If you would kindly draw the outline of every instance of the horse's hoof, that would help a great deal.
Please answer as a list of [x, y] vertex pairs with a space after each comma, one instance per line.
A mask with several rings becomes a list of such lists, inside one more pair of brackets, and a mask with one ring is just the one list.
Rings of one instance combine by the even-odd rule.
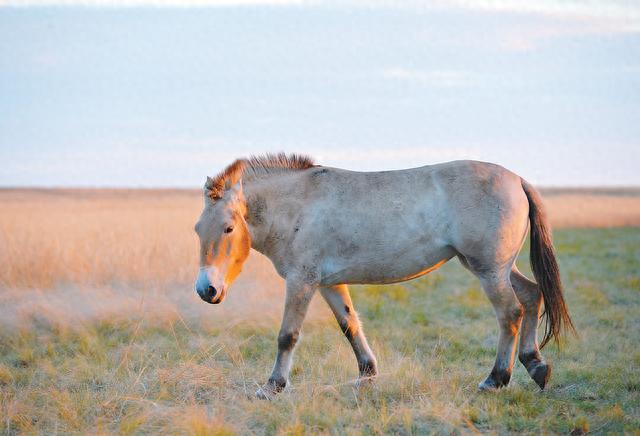
[[534, 380], [541, 390], [545, 390], [544, 389], [551, 375], [551, 365], [544, 362], [539, 362], [530, 372], [530, 377]]
[[374, 386], [375, 384], [375, 377], [373, 376], [364, 376], [366, 377], [361, 377], [357, 379], [354, 385], [355, 389], [357, 390], [370, 388]]
[[482, 392], [490, 392], [498, 390], [499, 388], [494, 381], [489, 378], [478, 384], [478, 390]]
[[258, 389], [255, 394], [258, 399], [270, 401], [271, 400], [275, 397], [276, 394], [277, 393], [265, 386]]
[[543, 391], [551, 375], [551, 364], [544, 361], [544, 360], [538, 351], [526, 353], [519, 356], [519, 359], [527, 370], [530, 376]]
[[484, 392], [488, 392], [495, 391], [504, 387], [508, 385], [510, 378], [510, 374], [503, 372], [492, 371], [492, 373], [482, 382], [478, 386], [478, 390]]
[[274, 379], [270, 378], [269, 381], [256, 391], [256, 398], [264, 400], [270, 400], [274, 399], [277, 394], [283, 391], [286, 385], [287, 385], [287, 381], [283, 378]]

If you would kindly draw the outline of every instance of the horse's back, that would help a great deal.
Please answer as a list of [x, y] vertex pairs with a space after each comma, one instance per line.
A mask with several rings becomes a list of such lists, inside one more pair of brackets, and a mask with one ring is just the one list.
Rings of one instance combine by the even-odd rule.
[[[301, 247], [308, 247], [311, 240], [319, 247], [327, 275], [336, 274], [335, 281], [356, 282], [377, 282], [401, 280], [421, 273], [451, 257], [465, 244], [475, 244], [477, 239], [499, 226], [499, 216], [507, 203], [514, 184], [519, 184], [519, 177], [500, 166], [472, 161], [458, 161], [403, 170], [375, 172], [358, 172], [326, 167], [317, 167], [307, 170], [300, 189], [307, 195], [308, 211], [302, 221], [307, 222], [306, 237], [300, 239]], [[389, 259], [394, 259], [390, 269]]]
[[520, 177], [500, 165], [472, 160], [459, 160], [407, 169], [371, 172], [361, 172], [329, 167], [315, 167], [306, 171], [304, 184], [305, 190], [311, 196], [310, 200], [323, 200], [333, 203], [353, 206], [361, 203], [370, 209], [376, 206], [390, 206], [406, 198], [415, 203], [423, 199], [435, 207], [449, 205], [456, 209], [464, 208], [469, 209], [507, 201], [511, 198], [522, 193]]

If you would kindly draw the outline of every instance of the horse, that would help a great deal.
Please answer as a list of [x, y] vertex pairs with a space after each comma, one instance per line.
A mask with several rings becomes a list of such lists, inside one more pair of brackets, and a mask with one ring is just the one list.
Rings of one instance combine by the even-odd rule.
[[[356, 384], [373, 379], [378, 373], [377, 361], [368, 343], [348, 290], [349, 284], [386, 284], [410, 280], [434, 270], [455, 257], [478, 278], [495, 311], [499, 329], [496, 359], [491, 372], [478, 386], [480, 391], [495, 390], [508, 386], [516, 355], [516, 339], [520, 334], [518, 358], [540, 389], [544, 389], [551, 374], [551, 368], [539, 351], [553, 338], [556, 342], [565, 329], [575, 332], [564, 297], [550, 230], [541, 199], [536, 190], [520, 176], [496, 164], [465, 160], [392, 171], [360, 172], [317, 165], [308, 156], [279, 154], [237, 159], [214, 178], [207, 177], [204, 187], [204, 208], [195, 228], [200, 241], [200, 266], [194, 290], [207, 303], [220, 304], [253, 248], [268, 257], [286, 284], [284, 313], [277, 341], [277, 354], [271, 375], [255, 394], [260, 399], [271, 399], [288, 386], [293, 354], [309, 304], [318, 290], [333, 312], [357, 359], [359, 374]], [[514, 264], [530, 227], [530, 261], [536, 283], [524, 276]], [[543, 341], [538, 345], [537, 328], [541, 317], [546, 318]]]

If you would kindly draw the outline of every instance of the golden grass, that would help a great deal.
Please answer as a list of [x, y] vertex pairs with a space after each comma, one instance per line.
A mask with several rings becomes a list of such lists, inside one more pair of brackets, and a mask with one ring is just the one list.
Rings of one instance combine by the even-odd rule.
[[[211, 322], [211, 307], [201, 302], [193, 290], [193, 282], [197, 274], [199, 243], [193, 228], [202, 207], [201, 195], [193, 191], [167, 190], [0, 190], [0, 285], [0, 325], [54, 324], [61, 331], [77, 328], [79, 324], [100, 321], [124, 321], [140, 318], [151, 324], [184, 323], [186, 318], [206, 324]], [[253, 251], [225, 304], [218, 307], [216, 314], [229, 322], [238, 323], [245, 319], [272, 326], [278, 322], [283, 304], [283, 281], [275, 273], [269, 260]], [[326, 318], [330, 312], [322, 305], [314, 302], [310, 315]]]
[[177, 191], [156, 192], [134, 191], [12, 191], [0, 191], [0, 261], [5, 266], [0, 274], [0, 285], [7, 287], [42, 288], [52, 287], [59, 283], [77, 283], [98, 285], [128, 283], [150, 286], [191, 280], [197, 267], [197, 242], [192, 228], [200, 208], [197, 197]]
[[543, 195], [553, 228], [598, 228], [640, 226], [640, 190], [627, 189], [623, 190], [544, 190]]
[[[159, 288], [177, 284], [183, 285], [193, 280], [197, 266], [197, 238], [192, 229], [202, 207], [201, 192], [185, 190], [54, 190], [0, 189], [0, 265], [0, 288], [44, 289], [54, 287], [59, 284], [77, 284], [97, 286], [118, 286], [126, 283], [145, 288]], [[607, 192], [567, 192], [550, 190], [545, 197], [553, 227], [595, 227], [640, 226], [640, 193], [635, 191]]]
[[[424, 279], [400, 285], [354, 289], [354, 299], [381, 365], [380, 383], [360, 393], [351, 387], [356, 371], [353, 355], [322, 300], [315, 298], [293, 371], [294, 388], [272, 404], [253, 401], [252, 394], [268, 375], [275, 352], [275, 341], [283, 304], [283, 284], [267, 259], [254, 252], [224, 304], [216, 307], [202, 303], [192, 290], [197, 268], [198, 242], [192, 227], [201, 210], [200, 192], [171, 190], [0, 190], [0, 432], [35, 432], [224, 434], [243, 433], [291, 434], [340, 432], [395, 433], [506, 431], [634, 430], [639, 384], [630, 369], [640, 363], [637, 340], [630, 339], [638, 309], [637, 292], [640, 279], [633, 269], [635, 252], [619, 253], [618, 245], [637, 235], [600, 235], [597, 244], [586, 233], [571, 233], [557, 241], [568, 283], [570, 303], [582, 333], [594, 344], [606, 344], [613, 331], [622, 339], [601, 355], [585, 344], [568, 346], [568, 357], [560, 361], [556, 389], [540, 397], [523, 371], [516, 372], [513, 387], [493, 397], [476, 394], [475, 386], [490, 368], [496, 332], [491, 308], [474, 278], [450, 265]], [[555, 227], [640, 225], [640, 198], [637, 194], [553, 192], [544, 195]], [[594, 385], [595, 374], [616, 374], [614, 381]], [[607, 264], [613, 277], [598, 282], [596, 273]], [[592, 264], [577, 263], [581, 253], [601, 256]], [[595, 305], [602, 309], [594, 316], [589, 315]]]

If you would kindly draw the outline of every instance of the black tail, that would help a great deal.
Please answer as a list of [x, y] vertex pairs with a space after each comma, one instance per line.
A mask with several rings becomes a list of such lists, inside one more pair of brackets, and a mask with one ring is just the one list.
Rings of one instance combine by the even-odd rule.
[[540, 348], [544, 347], [553, 338], [557, 343], [562, 330], [569, 330], [575, 334], [575, 329], [569, 315], [566, 303], [563, 296], [563, 289], [561, 281], [559, 268], [556, 260], [551, 233], [540, 196], [534, 188], [522, 179], [522, 186], [529, 202], [530, 237], [530, 261], [533, 274], [544, 299], [545, 333]]

